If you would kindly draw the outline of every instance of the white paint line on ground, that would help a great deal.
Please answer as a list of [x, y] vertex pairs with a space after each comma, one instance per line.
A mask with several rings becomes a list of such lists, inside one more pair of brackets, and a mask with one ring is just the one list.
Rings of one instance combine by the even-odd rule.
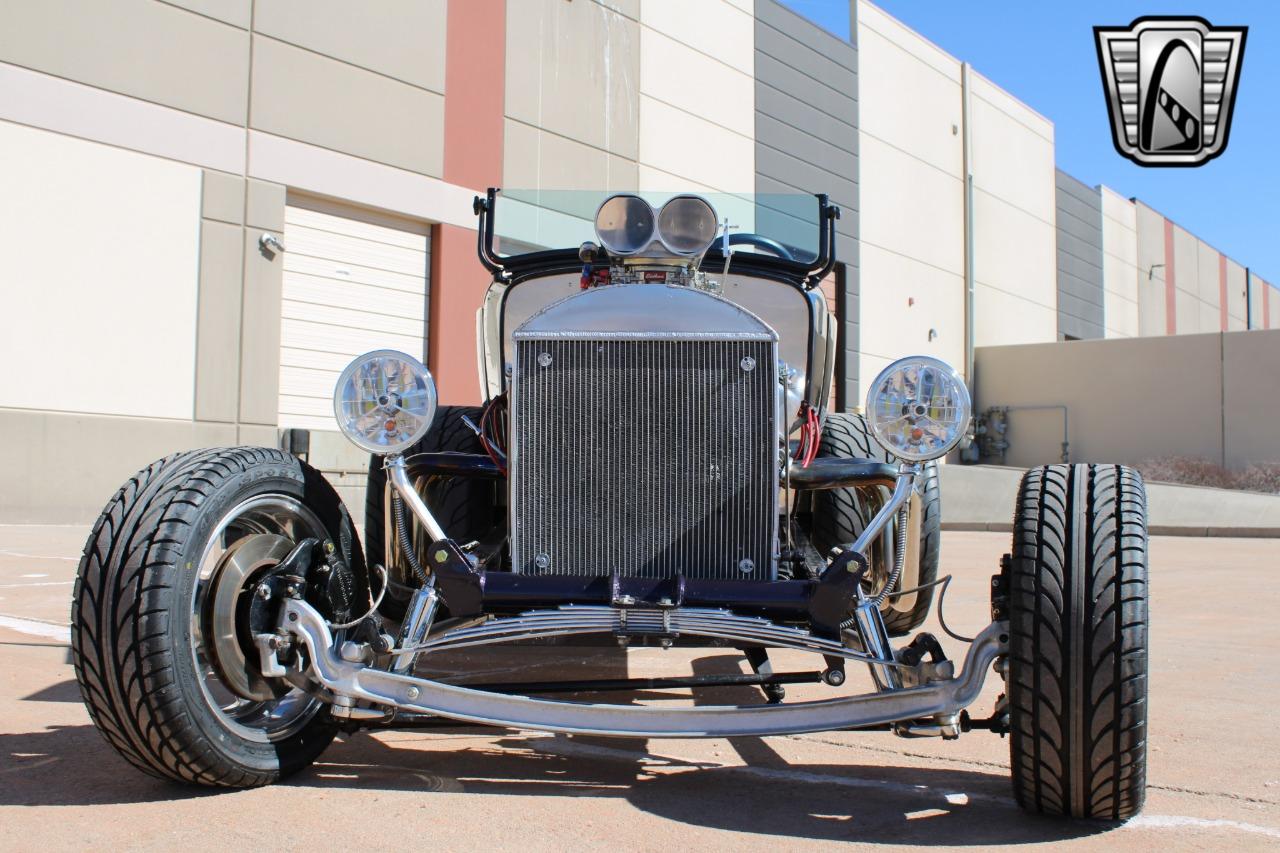
[[17, 552], [5, 549], [0, 549], [0, 555], [26, 559], [35, 559], [54, 560], [75, 562], [79, 561], [80, 557], [70, 557], [55, 555], [45, 555]]
[[48, 576], [47, 573], [29, 573], [18, 576], [24, 578], [29, 578], [33, 579], [38, 578], [43, 578]]
[[74, 581], [58, 581], [8, 584], [0, 584], [0, 588], [24, 588], [39, 587], [58, 586], [73, 585]]
[[0, 528], [20, 528], [31, 529], [54, 528], [80, 528], [87, 529], [91, 526], [87, 524], [63, 523], [48, 523], [32, 522], [24, 523], [20, 522], [12, 523], [0, 523]]
[[0, 628], [5, 628], [28, 635], [58, 640], [66, 643], [70, 643], [70, 630], [68, 626], [54, 623], [16, 617], [0, 615]]
[[1214, 829], [1228, 829], [1280, 840], [1280, 830], [1240, 821], [1217, 819], [1209, 819], [1185, 816], [1151, 815], [1144, 814], [1130, 820], [1120, 828], [1126, 830], [1137, 829], [1162, 828], [1181, 829], [1185, 828]]

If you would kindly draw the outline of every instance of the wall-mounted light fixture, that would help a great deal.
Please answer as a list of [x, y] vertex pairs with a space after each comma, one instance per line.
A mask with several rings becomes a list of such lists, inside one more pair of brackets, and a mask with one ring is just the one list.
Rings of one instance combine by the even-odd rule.
[[286, 250], [284, 244], [274, 235], [268, 232], [263, 232], [259, 238], [259, 245], [261, 250], [272, 253], [282, 253]]

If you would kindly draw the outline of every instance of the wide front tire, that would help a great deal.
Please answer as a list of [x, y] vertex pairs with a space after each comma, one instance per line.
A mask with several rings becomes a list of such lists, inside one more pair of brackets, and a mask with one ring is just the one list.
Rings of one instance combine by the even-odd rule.
[[1119, 465], [1051, 465], [1027, 472], [1022, 481], [1016, 507], [1009, 595], [1010, 626], [1009, 693], [1013, 786], [1017, 800], [1027, 811], [1078, 818], [1124, 820], [1140, 812], [1145, 797], [1148, 633], [1146, 500], [1142, 479], [1136, 471]]
[[[889, 496], [889, 491], [880, 487], [819, 490], [814, 493], [812, 537], [819, 552], [826, 555], [832, 547], [848, 544], [856, 540]], [[923, 467], [923, 478], [919, 486], [921, 514], [919, 523], [918, 574], [913, 586], [931, 583], [937, 579], [941, 541], [941, 500], [937, 462], [929, 461]], [[830, 413], [824, 425], [818, 455], [824, 457], [869, 459], [894, 463], [900, 461], [873, 440], [864, 416], [854, 413]], [[894, 636], [906, 635], [923, 623], [929, 614], [934, 591], [931, 586], [915, 594], [912, 603], [900, 610], [889, 604], [882, 613], [888, 632]], [[878, 547], [871, 554], [873, 576], [878, 579], [886, 579], [890, 572]], [[894, 536], [894, 525], [890, 524], [884, 535]], [[905, 588], [899, 581], [897, 588]]]
[[[224, 787], [251, 787], [271, 783], [311, 763], [331, 741], [336, 731], [324, 704], [278, 680], [256, 684], [260, 699], [243, 698], [229, 687], [227, 649], [237, 649], [236, 637], [218, 644], [213, 599], [239, 549], [251, 541], [277, 556], [308, 536], [333, 541], [364, 586], [364, 569], [351, 522], [336, 493], [320, 474], [288, 454], [263, 447], [191, 451], [167, 457], [141, 470], [118, 490], [92, 529], [79, 566], [71, 613], [72, 655], [75, 672], [91, 719], [109, 743], [128, 761], [149, 774], [181, 782]], [[258, 557], [253, 572], [269, 572], [273, 560]]]

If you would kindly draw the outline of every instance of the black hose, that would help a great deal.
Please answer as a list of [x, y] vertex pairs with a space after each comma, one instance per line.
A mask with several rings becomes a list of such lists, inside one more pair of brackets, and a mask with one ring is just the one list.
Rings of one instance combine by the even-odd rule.
[[399, 544], [406, 561], [422, 586], [426, 586], [429, 582], [429, 578], [425, 570], [419, 562], [406, 526], [404, 520], [403, 505], [399, 494], [392, 490], [391, 494], [393, 519]]

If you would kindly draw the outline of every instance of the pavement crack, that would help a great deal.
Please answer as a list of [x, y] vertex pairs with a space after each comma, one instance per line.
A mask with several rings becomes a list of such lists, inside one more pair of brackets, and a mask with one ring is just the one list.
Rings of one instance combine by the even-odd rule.
[[939, 761], [964, 766], [985, 767], [1003, 769], [1007, 770], [1008, 764], [1004, 762], [996, 762], [977, 759], [959, 758], [890, 748], [848, 743], [812, 735], [794, 735], [787, 738], [789, 739], [820, 743], [850, 750], [863, 750], [883, 754], [916, 758], [932, 761]]
[[1209, 791], [1173, 785], [1164, 785], [1148, 783], [1147, 790], [1157, 790], [1167, 792], [1230, 800], [1255, 804], [1275, 806], [1280, 804], [1280, 800], [1274, 800], [1250, 796], [1231, 792]]

